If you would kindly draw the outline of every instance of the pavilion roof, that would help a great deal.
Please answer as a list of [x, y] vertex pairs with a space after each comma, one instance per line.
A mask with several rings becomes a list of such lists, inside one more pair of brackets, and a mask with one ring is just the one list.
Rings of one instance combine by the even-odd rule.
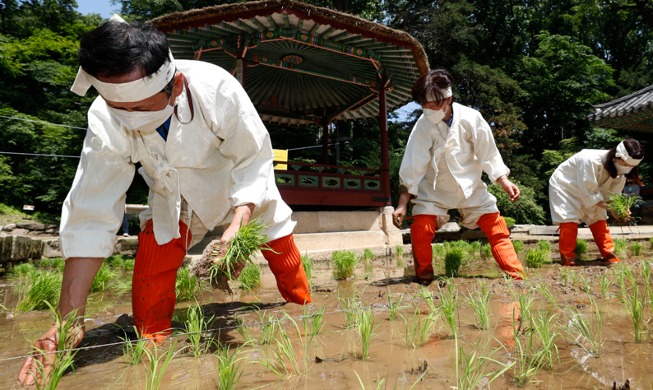
[[[411, 89], [418, 77], [428, 71], [428, 61], [422, 45], [406, 32], [341, 12], [289, 0], [267, 0], [219, 5], [165, 15], [150, 21], [155, 27], [167, 34], [175, 59], [198, 59], [219, 65], [236, 75], [241, 72], [245, 88], [264, 121], [276, 123], [297, 124], [313, 123], [324, 124], [332, 121], [374, 117], [379, 115], [379, 89], [385, 86], [388, 113], [412, 100]], [[244, 69], [238, 69], [238, 58], [244, 59]]]
[[653, 85], [612, 101], [594, 106], [595, 110], [593, 114], [589, 115], [589, 119], [597, 126], [640, 132], [653, 132]]

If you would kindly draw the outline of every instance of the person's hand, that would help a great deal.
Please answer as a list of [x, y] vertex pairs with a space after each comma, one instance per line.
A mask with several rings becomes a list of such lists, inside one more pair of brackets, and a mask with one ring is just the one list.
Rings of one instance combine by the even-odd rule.
[[402, 225], [406, 214], [406, 207], [398, 206], [396, 210], [393, 212], [392, 217], [393, 223], [397, 228], [402, 229]]
[[[34, 354], [27, 358], [23, 364], [18, 377], [19, 383], [23, 386], [32, 386], [37, 384], [41, 386], [47, 381], [54, 364], [59, 343], [59, 329], [65, 327], [65, 321], [60, 325], [56, 323], [34, 343]], [[66, 347], [75, 348], [81, 341], [84, 334], [84, 330], [82, 326], [74, 326], [71, 330], [69, 337], [72, 345], [68, 346], [66, 342]]]
[[497, 179], [496, 181], [502, 188], [507, 195], [510, 201], [513, 202], [519, 199], [520, 195], [520, 191], [517, 185], [513, 183], [504, 175]]

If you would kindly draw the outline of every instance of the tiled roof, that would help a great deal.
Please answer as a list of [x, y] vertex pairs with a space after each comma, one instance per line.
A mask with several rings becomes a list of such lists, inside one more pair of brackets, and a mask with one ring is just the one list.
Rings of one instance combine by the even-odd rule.
[[653, 85], [652, 85], [631, 94], [612, 101], [594, 106], [595, 112], [587, 117], [597, 126], [625, 130], [630, 130], [640, 132], [653, 132]]

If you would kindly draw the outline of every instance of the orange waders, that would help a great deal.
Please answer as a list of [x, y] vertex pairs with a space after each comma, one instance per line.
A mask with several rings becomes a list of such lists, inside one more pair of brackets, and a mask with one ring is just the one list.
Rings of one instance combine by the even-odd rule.
[[510, 239], [510, 233], [507, 227], [505, 220], [501, 217], [499, 212], [482, 215], [479, 219], [477, 223], [480, 228], [485, 234], [491, 247], [493, 256], [500, 267], [504, 272], [514, 279], [518, 280], [522, 279], [523, 268], [514, 249], [514, 247]]
[[430, 283], [434, 277], [434, 273], [432, 261], [433, 251], [431, 244], [433, 240], [437, 226], [436, 215], [431, 215], [422, 214], [413, 216], [413, 222], [410, 227], [412, 250], [417, 281], [424, 283]]
[[139, 246], [136, 255], [132, 284], [132, 301], [134, 324], [142, 337], [151, 338], [158, 342], [166, 338], [171, 332], [171, 322], [176, 301], [176, 277], [178, 268], [180, 267], [187, 252], [187, 245], [191, 239], [191, 235], [183, 221], [179, 223], [181, 237], [162, 245], [157, 244], [154, 236], [152, 220], [148, 220], [143, 230], [138, 235]]
[[617, 263], [621, 261], [618, 258], [614, 253], [614, 243], [611, 237], [611, 235], [605, 220], [600, 221], [596, 222], [589, 226], [591, 232], [593, 236], [595, 242], [597, 246], [600, 251], [602, 258], [606, 261], [610, 263]]
[[262, 254], [268, 262], [270, 268], [276, 279], [278, 288], [282, 296], [286, 301], [301, 304], [306, 304], [311, 302], [310, 291], [307, 278], [303, 266], [300, 253], [294, 242], [292, 233], [290, 235], [279, 238], [269, 242], [267, 244], [271, 250], [262, 250]]
[[578, 232], [578, 224], [574, 222], [559, 223], [559, 250], [562, 266], [576, 266], [576, 243]]

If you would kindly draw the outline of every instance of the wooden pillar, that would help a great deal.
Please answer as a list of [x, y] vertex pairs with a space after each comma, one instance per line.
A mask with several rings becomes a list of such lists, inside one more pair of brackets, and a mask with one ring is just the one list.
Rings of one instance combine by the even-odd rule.
[[379, 115], [381, 154], [381, 182], [383, 195], [386, 199], [386, 205], [391, 206], [392, 202], [391, 197], [389, 155], [388, 128], [387, 116], [386, 95], [385, 82], [379, 90]]

